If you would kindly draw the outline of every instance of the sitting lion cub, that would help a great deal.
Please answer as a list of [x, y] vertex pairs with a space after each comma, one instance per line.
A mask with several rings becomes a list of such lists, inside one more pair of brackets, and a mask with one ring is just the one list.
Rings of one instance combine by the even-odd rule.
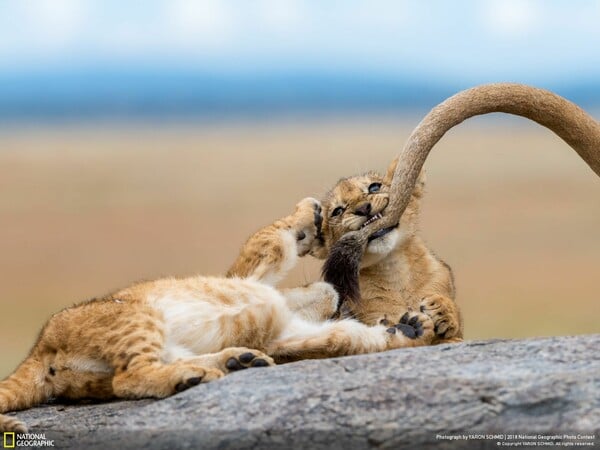
[[[339, 241], [342, 236], [359, 229], [382, 218], [385, 214], [389, 199], [389, 188], [397, 163], [396, 159], [389, 167], [385, 177], [373, 172], [342, 179], [326, 194], [323, 203], [323, 214], [322, 233], [310, 253], [319, 258], [328, 258], [323, 268], [324, 278], [333, 284], [341, 295], [339, 311], [343, 317], [354, 317], [367, 324], [387, 323], [381, 317], [394, 318], [411, 311], [419, 310], [430, 316], [434, 322], [436, 336], [433, 343], [460, 342], [463, 336], [463, 327], [460, 312], [454, 300], [455, 290], [451, 268], [434, 254], [417, 234], [417, 223], [424, 184], [424, 175], [422, 174], [414, 190], [409, 204], [398, 225], [380, 230], [370, 236], [368, 244], [361, 261], [362, 248], [352, 247], [352, 241]], [[358, 279], [352, 274], [358, 269]]]
[[[298, 203], [294, 213], [257, 232], [248, 240], [226, 278], [196, 276], [188, 278], [168, 278], [136, 284], [100, 299], [94, 299], [66, 309], [54, 315], [43, 328], [30, 354], [11, 376], [0, 383], [0, 413], [32, 407], [56, 396], [69, 399], [93, 398], [100, 399], [119, 398], [166, 397], [195, 385], [215, 380], [230, 372], [251, 367], [270, 366], [273, 362], [356, 354], [429, 344], [433, 338], [433, 323], [427, 315], [419, 313], [404, 317], [396, 327], [376, 326], [370, 327], [353, 320], [326, 321], [336, 310], [338, 297], [332, 286], [321, 281], [298, 289], [277, 290], [274, 286], [312, 246], [319, 231], [321, 207], [315, 199], [307, 198]], [[0, 431], [26, 432], [25, 425], [13, 417], [0, 414]]]

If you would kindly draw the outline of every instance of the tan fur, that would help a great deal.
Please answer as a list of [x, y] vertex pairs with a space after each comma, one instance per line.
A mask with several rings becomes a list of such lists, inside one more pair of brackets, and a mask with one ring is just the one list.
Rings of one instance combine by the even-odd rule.
[[[369, 243], [362, 258], [359, 273], [360, 301], [344, 304], [342, 310], [343, 316], [351, 316], [369, 325], [377, 324], [382, 316], [395, 319], [408, 311], [421, 311], [429, 315], [434, 322], [436, 337], [433, 343], [457, 342], [462, 340], [463, 326], [459, 309], [455, 302], [455, 289], [450, 267], [433, 254], [418, 235], [418, 221], [425, 180], [423, 172], [417, 183], [397, 229]], [[380, 214], [385, 217], [391, 181], [397, 162], [393, 161], [385, 177], [373, 172], [342, 179], [325, 196], [323, 203], [322, 245], [314, 248], [312, 252], [315, 256], [323, 258], [328, 254], [332, 246], [346, 233], [359, 230], [368, 218]], [[374, 183], [382, 183], [379, 192], [368, 193], [369, 186]], [[341, 206], [344, 212], [332, 217], [333, 210]], [[364, 216], [364, 206], [371, 204], [369, 214]]]
[[[320, 203], [310, 198], [299, 202], [294, 213], [257, 232], [248, 240], [226, 278], [196, 276], [187, 278], [167, 278], [137, 284], [100, 299], [85, 302], [57, 313], [46, 324], [30, 354], [11, 376], [0, 383], [0, 413], [32, 407], [53, 397], [73, 399], [90, 398], [102, 399], [117, 398], [165, 397], [197, 384], [213, 381], [234, 370], [305, 358], [318, 358], [370, 352], [427, 344], [433, 339], [433, 322], [424, 314], [413, 314], [410, 323], [421, 333], [410, 338], [384, 325], [369, 327], [354, 320], [326, 321], [337, 309], [338, 296], [332, 286], [322, 281], [300, 288], [279, 291], [273, 287], [294, 264], [299, 256], [306, 254], [313, 244], [320, 225]], [[0, 414], [0, 431], [26, 432], [25, 425], [13, 417]]]

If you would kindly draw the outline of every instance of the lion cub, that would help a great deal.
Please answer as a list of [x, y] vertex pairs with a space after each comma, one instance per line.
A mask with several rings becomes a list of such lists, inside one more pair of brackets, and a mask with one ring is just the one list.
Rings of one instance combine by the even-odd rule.
[[[434, 322], [436, 336], [433, 343], [460, 342], [463, 336], [463, 326], [460, 312], [454, 300], [455, 292], [453, 277], [450, 267], [434, 254], [417, 234], [417, 223], [424, 186], [423, 172], [413, 192], [409, 205], [396, 226], [380, 230], [371, 236], [361, 261], [362, 247], [352, 246], [352, 240], [339, 240], [342, 236], [380, 219], [385, 215], [389, 199], [389, 189], [397, 161], [393, 161], [384, 177], [374, 172], [342, 179], [326, 194], [323, 203], [323, 216], [322, 233], [311, 253], [318, 258], [328, 258], [323, 268], [324, 278], [335, 286], [341, 295], [340, 310], [342, 317], [354, 317], [369, 325], [378, 324], [382, 316], [393, 318], [410, 311], [420, 310], [430, 316]], [[358, 280], [351, 274], [358, 271]]]
[[[294, 213], [259, 231], [248, 240], [226, 278], [198, 276], [187, 278], [168, 278], [137, 284], [102, 298], [90, 300], [57, 313], [46, 324], [29, 355], [13, 374], [0, 383], [0, 413], [32, 407], [54, 397], [73, 399], [90, 398], [102, 399], [119, 398], [166, 397], [195, 385], [215, 380], [231, 372], [250, 367], [271, 366], [275, 362], [356, 354], [429, 344], [433, 338], [433, 324], [429, 316], [419, 313], [404, 317], [396, 327], [376, 326], [370, 327], [353, 320], [324, 321], [336, 311], [338, 296], [331, 285], [320, 281], [297, 289], [276, 290], [274, 286], [312, 246], [319, 232], [321, 207], [315, 199], [307, 198], [298, 203]], [[25, 425], [13, 417], [0, 414], [0, 431], [26, 432]]]

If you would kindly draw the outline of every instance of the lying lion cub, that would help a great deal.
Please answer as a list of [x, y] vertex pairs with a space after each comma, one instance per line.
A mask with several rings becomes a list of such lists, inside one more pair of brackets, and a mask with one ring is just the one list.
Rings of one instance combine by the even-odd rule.
[[269, 366], [275, 362], [356, 354], [429, 344], [433, 338], [433, 323], [427, 315], [418, 313], [403, 317], [396, 327], [376, 326], [370, 327], [353, 320], [326, 321], [336, 310], [338, 297], [332, 286], [324, 282], [317, 282], [302, 288], [279, 290], [274, 286], [314, 244], [321, 220], [319, 203], [310, 197], [297, 204], [295, 212], [258, 231], [247, 241], [227, 277], [194, 276], [186, 278], [167, 278], [136, 284], [107, 296], [81, 303], [55, 314], [42, 329], [37, 342], [28, 356], [12, 375], [0, 382], [0, 431], [26, 432], [24, 423], [1, 413], [32, 407], [54, 397], [73, 399], [90, 398], [102, 399], [121, 398], [166, 397], [195, 385], [215, 380], [231, 372], [251, 367]]

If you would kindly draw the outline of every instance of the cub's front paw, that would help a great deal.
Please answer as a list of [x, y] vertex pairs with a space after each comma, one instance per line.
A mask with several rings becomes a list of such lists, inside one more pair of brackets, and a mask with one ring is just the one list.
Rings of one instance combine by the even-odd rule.
[[420, 311], [429, 316], [433, 320], [436, 339], [445, 340], [461, 338], [462, 334], [460, 326], [458, 309], [454, 301], [447, 297], [440, 295], [425, 297], [421, 302], [420, 307]]
[[[433, 322], [430, 317], [425, 314], [412, 312], [407, 312], [400, 318], [398, 323], [392, 325], [390, 321], [385, 318], [380, 321], [380, 325], [388, 326], [386, 332], [393, 337], [399, 338], [403, 337], [415, 341], [413, 345], [426, 345], [431, 343], [435, 335]], [[406, 347], [406, 339], [402, 339], [403, 343], [399, 344], [398, 347]]]
[[292, 226], [296, 234], [295, 236], [297, 241], [298, 255], [303, 256], [307, 254], [311, 249], [316, 240], [320, 235], [321, 231], [322, 217], [321, 213], [322, 209], [319, 201], [311, 197], [307, 197], [299, 202], [293, 215], [294, 222]]

